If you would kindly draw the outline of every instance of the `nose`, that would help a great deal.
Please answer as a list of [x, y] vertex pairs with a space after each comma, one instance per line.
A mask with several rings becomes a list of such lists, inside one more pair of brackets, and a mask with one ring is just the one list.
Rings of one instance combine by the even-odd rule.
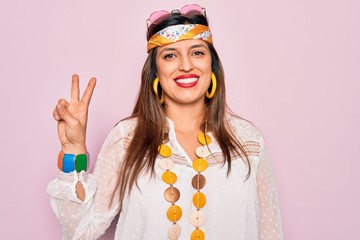
[[179, 70], [187, 72], [193, 69], [193, 65], [192, 61], [190, 57], [186, 55], [187, 56], [182, 56], [180, 59], [179, 66]]

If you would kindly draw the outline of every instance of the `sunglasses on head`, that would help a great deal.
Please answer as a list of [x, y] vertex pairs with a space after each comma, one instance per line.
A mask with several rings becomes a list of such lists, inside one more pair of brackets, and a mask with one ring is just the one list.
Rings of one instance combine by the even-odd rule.
[[171, 12], [165, 10], [161, 10], [153, 12], [149, 17], [147, 20], [147, 24], [148, 28], [151, 24], [158, 24], [163, 21], [170, 17], [173, 13], [178, 13], [186, 17], [191, 17], [195, 15], [201, 14], [205, 16], [206, 17], [206, 9], [196, 4], [189, 4], [184, 6], [179, 10], [179, 9], [172, 10]]

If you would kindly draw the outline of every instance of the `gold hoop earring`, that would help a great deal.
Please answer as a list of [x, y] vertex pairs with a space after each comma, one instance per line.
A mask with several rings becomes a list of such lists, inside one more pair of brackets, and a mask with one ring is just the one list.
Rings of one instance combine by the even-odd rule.
[[216, 91], [217, 85], [217, 80], [215, 75], [212, 71], [211, 77], [212, 83], [212, 88], [210, 93], [209, 94], [207, 90], [206, 93], [206, 97], [210, 99], [213, 98], [214, 95]]
[[[157, 96], [158, 96], [158, 89], [159, 79], [160, 78], [156, 77], [153, 83], [153, 88]], [[164, 103], [164, 94], [162, 90], [161, 95], [161, 97], [159, 101], [160, 101], [160, 104]]]

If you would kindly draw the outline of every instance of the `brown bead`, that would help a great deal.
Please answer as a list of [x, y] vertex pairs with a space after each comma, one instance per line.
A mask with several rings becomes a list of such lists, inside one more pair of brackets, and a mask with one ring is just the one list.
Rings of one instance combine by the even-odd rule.
[[169, 202], [171, 203], [175, 203], [180, 197], [180, 191], [175, 187], [169, 187], [165, 190], [164, 195], [165, 199]]
[[192, 179], [192, 186], [195, 187], [193, 188], [198, 190], [201, 189], [205, 186], [206, 182], [206, 178], [201, 174], [199, 174], [195, 175]]

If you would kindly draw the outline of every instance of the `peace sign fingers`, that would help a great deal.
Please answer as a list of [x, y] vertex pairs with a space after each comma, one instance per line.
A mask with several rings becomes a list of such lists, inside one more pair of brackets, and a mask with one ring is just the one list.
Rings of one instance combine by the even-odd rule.
[[62, 147], [65, 152], [84, 152], [84, 149], [86, 149], [85, 142], [86, 130], [88, 113], [88, 109], [90, 102], [96, 83], [96, 78], [91, 78], [80, 100], [79, 77], [76, 73], [72, 76], [71, 91], [71, 101], [69, 102], [64, 99], [60, 99], [54, 110], [53, 114], [54, 118], [58, 123], [58, 134]]
[[[94, 77], [89, 80], [89, 81], [86, 89], [81, 99], [81, 102], [87, 106], [89, 106], [90, 101], [96, 84], [96, 78]], [[79, 102], [80, 100], [79, 78], [79, 77], [76, 73], [72, 76], [71, 95], [71, 102]]]

